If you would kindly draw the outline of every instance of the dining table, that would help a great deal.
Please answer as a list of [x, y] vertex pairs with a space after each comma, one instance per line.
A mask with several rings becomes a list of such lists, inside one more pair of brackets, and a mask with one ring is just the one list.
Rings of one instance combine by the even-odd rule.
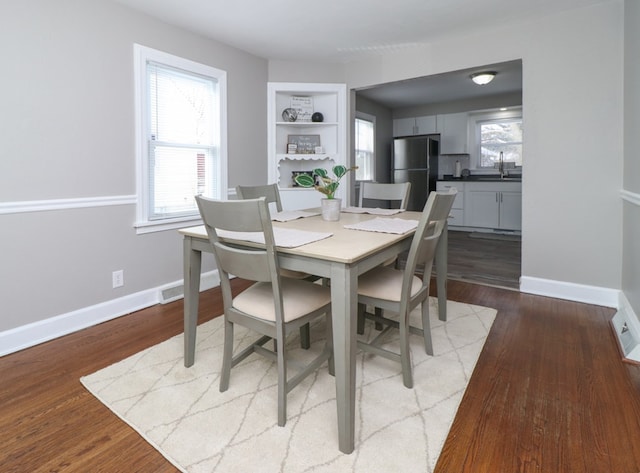
[[[278, 259], [281, 268], [303, 272], [330, 280], [338, 433], [338, 447], [341, 452], [348, 454], [354, 451], [355, 425], [357, 326], [357, 302], [358, 276], [398, 255], [410, 247], [415, 229], [400, 233], [387, 233], [383, 231], [364, 231], [344, 227], [382, 218], [419, 221], [421, 212], [403, 211], [391, 216], [379, 216], [365, 212], [359, 213], [341, 212], [339, 221], [326, 221], [314, 211], [320, 209], [308, 209], [314, 216], [273, 223], [274, 230], [284, 228], [332, 235], [320, 240], [294, 247], [277, 247]], [[195, 226], [178, 230], [183, 237], [184, 277], [184, 366], [191, 367], [195, 360], [195, 348], [202, 262], [202, 252], [213, 252], [204, 226]], [[439, 241], [435, 259], [439, 320], [446, 320], [447, 232], [445, 228]]]

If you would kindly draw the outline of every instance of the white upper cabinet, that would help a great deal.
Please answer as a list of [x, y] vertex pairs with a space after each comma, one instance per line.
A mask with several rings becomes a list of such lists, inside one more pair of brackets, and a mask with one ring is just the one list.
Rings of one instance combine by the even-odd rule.
[[425, 116], [419, 117], [401, 118], [393, 120], [393, 129], [395, 137], [428, 134], [437, 133], [437, 119], [435, 115], [433, 116]]
[[437, 121], [437, 116], [422, 116], [416, 118], [416, 122], [417, 132], [416, 134], [420, 135], [425, 134], [432, 134], [438, 132]]
[[[292, 175], [297, 172], [311, 172], [317, 168], [325, 168], [331, 176], [331, 168], [338, 164], [347, 166], [347, 155], [346, 138], [347, 134], [346, 103], [346, 84], [283, 83], [269, 82], [268, 90], [268, 183], [278, 183], [284, 210], [294, 210], [319, 206], [323, 194], [314, 189], [296, 187]], [[335, 196], [342, 198], [344, 203], [348, 202], [349, 189], [348, 178], [345, 176]], [[290, 121], [283, 117], [283, 111], [290, 108], [298, 108], [301, 112], [295, 121]], [[308, 117], [317, 112], [322, 113], [322, 121], [311, 121]], [[289, 144], [297, 144], [295, 151]]]
[[439, 133], [441, 135], [441, 143], [440, 148], [442, 154], [461, 154], [468, 153], [468, 112], [426, 116], [405, 118], [401, 118], [393, 120], [394, 137]]
[[451, 114], [438, 115], [438, 130], [441, 135], [440, 154], [461, 154], [468, 153], [468, 113], [455, 113]]

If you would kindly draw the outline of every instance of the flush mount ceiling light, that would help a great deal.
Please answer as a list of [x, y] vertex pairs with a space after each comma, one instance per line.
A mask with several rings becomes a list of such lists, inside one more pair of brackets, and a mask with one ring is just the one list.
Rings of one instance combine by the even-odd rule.
[[479, 85], [483, 85], [487, 84], [492, 81], [497, 73], [493, 71], [484, 71], [486, 72], [473, 73], [470, 77], [474, 83]]

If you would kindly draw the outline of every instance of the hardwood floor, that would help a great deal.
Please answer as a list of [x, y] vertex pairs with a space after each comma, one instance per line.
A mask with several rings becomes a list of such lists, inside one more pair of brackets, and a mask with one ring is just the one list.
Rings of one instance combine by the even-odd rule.
[[[498, 314], [466, 391], [436, 469], [440, 473], [586, 472], [640, 473], [640, 366], [622, 363], [609, 323], [613, 309], [523, 294], [516, 291], [453, 281], [448, 283], [449, 299], [497, 308]], [[78, 379], [182, 332], [182, 300], [167, 305], [155, 306], [0, 359], [0, 471], [5, 472], [173, 472], [178, 471], [152, 447], [83, 388]], [[202, 322], [221, 312], [221, 297], [218, 288], [202, 293], [200, 318]], [[234, 287], [241, 288], [244, 281], [235, 280]]]
[[489, 237], [502, 238], [502, 236], [490, 234], [483, 238], [483, 234], [458, 231], [449, 231], [448, 258], [448, 278], [482, 284], [515, 289], [519, 289], [519, 281], [521, 274], [521, 241], [519, 237], [513, 236], [504, 236], [503, 239], [490, 239]]

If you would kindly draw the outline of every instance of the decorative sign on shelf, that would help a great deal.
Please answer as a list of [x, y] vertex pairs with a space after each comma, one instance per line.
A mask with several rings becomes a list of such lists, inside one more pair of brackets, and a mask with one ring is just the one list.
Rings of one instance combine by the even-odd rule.
[[300, 187], [300, 186], [295, 179], [297, 175], [298, 176], [304, 174], [309, 176], [311, 177], [315, 176], [313, 171], [292, 171], [292, 186], [295, 187]]
[[297, 114], [297, 121], [302, 121], [311, 122], [314, 111], [313, 108], [313, 97], [307, 96], [291, 96], [291, 107]]
[[316, 154], [316, 148], [319, 148], [321, 146], [320, 141], [320, 135], [288, 135], [288, 139], [287, 150], [288, 153], [293, 153], [290, 149], [294, 148], [290, 145], [295, 145], [295, 153], [300, 154]]

